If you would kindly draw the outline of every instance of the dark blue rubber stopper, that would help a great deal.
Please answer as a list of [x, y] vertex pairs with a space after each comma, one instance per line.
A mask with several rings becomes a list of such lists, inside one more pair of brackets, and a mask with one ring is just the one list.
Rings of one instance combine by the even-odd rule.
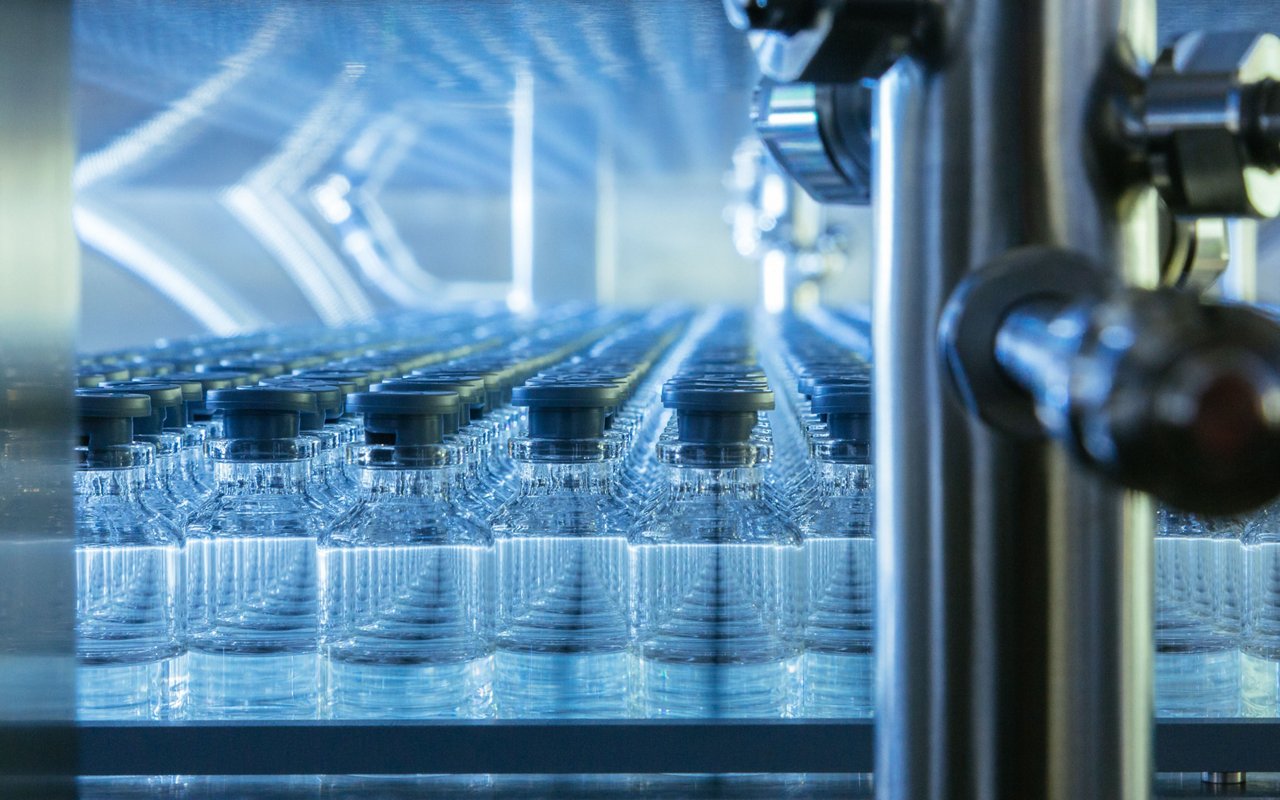
[[368, 373], [356, 370], [326, 369], [307, 369], [296, 373], [296, 377], [309, 379], [316, 379], [342, 385], [348, 383], [354, 384], [355, 388], [349, 394], [368, 390], [371, 381]]
[[[207, 421], [212, 417], [213, 412], [207, 408], [205, 401], [208, 391], [233, 388], [247, 384], [247, 379], [243, 372], [196, 372], [188, 371], [171, 373], [165, 376], [165, 382], [171, 381], [184, 386], [185, 409], [188, 423]], [[186, 387], [193, 383], [199, 384], [200, 394], [198, 398], [185, 395]]]
[[446, 433], [445, 420], [456, 420], [460, 403], [457, 392], [441, 390], [399, 390], [385, 389], [381, 391], [356, 393], [348, 397], [348, 408], [354, 413], [362, 414], [364, 418], [365, 440], [367, 444], [409, 447], [443, 443]]
[[300, 419], [300, 431], [309, 432], [322, 430], [326, 422], [335, 421], [342, 417], [345, 407], [343, 393], [340, 388], [332, 384], [292, 379], [292, 376], [282, 376], [264, 385], [311, 393], [315, 398], [315, 411], [303, 413]]
[[700, 387], [695, 385], [664, 388], [663, 401], [665, 406], [676, 410], [678, 437], [681, 442], [696, 444], [728, 444], [748, 442], [758, 419], [758, 413], [774, 408], [774, 397], [771, 391], [754, 386], [732, 387]]
[[265, 386], [252, 386], [233, 389], [212, 390], [206, 396], [206, 407], [223, 415], [224, 435], [228, 439], [261, 441], [296, 438], [299, 434], [302, 414], [319, 414], [315, 395], [309, 391]]
[[79, 439], [81, 445], [94, 452], [132, 443], [134, 435], [134, 424], [137, 419], [149, 417], [151, 413], [151, 400], [146, 394], [132, 394], [106, 389], [80, 389], [75, 392]]
[[582, 439], [598, 439], [604, 436], [607, 412], [618, 404], [620, 395], [617, 386], [613, 384], [557, 383], [525, 384], [513, 390], [512, 405], [528, 408], [528, 433], [530, 438], [559, 440]]
[[481, 419], [490, 408], [490, 400], [495, 389], [500, 399], [501, 383], [495, 384], [492, 376], [474, 372], [455, 371], [442, 369], [416, 370], [410, 379], [415, 380], [421, 378], [446, 384], [455, 384], [460, 387], [471, 387], [475, 394], [468, 394], [457, 388], [471, 420]]
[[165, 382], [141, 381], [116, 381], [103, 384], [102, 389], [125, 394], [144, 394], [150, 399], [151, 409], [149, 416], [135, 418], [133, 428], [135, 436], [148, 435], [158, 435], [166, 429], [181, 429], [185, 423], [185, 416], [182, 388], [178, 385]]
[[841, 386], [839, 390], [822, 392], [814, 396], [811, 407], [814, 412], [825, 417], [831, 439], [864, 443], [871, 441], [872, 429], [871, 392], [853, 388]]
[[474, 400], [477, 394], [476, 390], [472, 387], [414, 377], [387, 380], [374, 385], [370, 389], [371, 393], [396, 392], [430, 392], [435, 391], [452, 392], [458, 396], [458, 401], [453, 418], [442, 420], [445, 435], [449, 436], [457, 433], [461, 428], [470, 423], [468, 401]]

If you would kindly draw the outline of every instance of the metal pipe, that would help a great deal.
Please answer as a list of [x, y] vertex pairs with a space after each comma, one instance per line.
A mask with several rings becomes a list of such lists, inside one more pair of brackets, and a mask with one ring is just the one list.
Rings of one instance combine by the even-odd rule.
[[1145, 504], [1078, 470], [1057, 446], [1011, 440], [969, 417], [949, 394], [935, 347], [935, 325], [950, 292], [966, 274], [1012, 247], [1030, 244], [1066, 245], [1130, 275], [1143, 270], [1154, 253], [1154, 203], [1100, 187], [1093, 157], [1095, 83], [1086, 76], [1112, 73], [1121, 54], [1148, 46], [1155, 17], [1149, 3], [1117, 0], [1070, 4], [1051, 0], [959, 0], [947, 4], [946, 54], [930, 66], [907, 59], [881, 79], [877, 97], [875, 334], [878, 581], [876, 791], [881, 800], [929, 800], [945, 798], [1146, 798], [1151, 788], [1150, 526], [1139, 524]]

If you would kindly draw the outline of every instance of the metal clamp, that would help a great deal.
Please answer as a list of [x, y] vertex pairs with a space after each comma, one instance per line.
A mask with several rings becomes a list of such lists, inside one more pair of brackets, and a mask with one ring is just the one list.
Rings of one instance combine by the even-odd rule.
[[958, 286], [945, 307], [939, 325], [940, 350], [960, 397], [968, 409], [987, 423], [1010, 434], [1026, 438], [1044, 437], [1045, 427], [1038, 416], [1035, 399], [1006, 372], [996, 358], [997, 337], [1008, 313], [1021, 305], [1039, 302], [1060, 304], [1101, 299], [1108, 291], [1106, 279], [1093, 263], [1077, 253], [1044, 247], [1014, 249]]

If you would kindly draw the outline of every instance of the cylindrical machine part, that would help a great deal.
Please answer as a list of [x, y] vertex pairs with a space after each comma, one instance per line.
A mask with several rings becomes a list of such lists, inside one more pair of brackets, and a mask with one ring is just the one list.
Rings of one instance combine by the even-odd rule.
[[1002, 373], [1027, 392], [1045, 432], [1071, 449], [1082, 460], [1123, 485], [1148, 492], [1167, 505], [1195, 513], [1226, 515], [1247, 512], [1274, 498], [1280, 487], [1280, 417], [1273, 398], [1280, 394], [1280, 329], [1263, 316], [1243, 306], [1207, 303], [1188, 293], [1166, 289], [1154, 292], [1130, 291], [1102, 300], [1086, 298], [1075, 303], [1036, 298], [1013, 305], [1002, 317], [995, 339], [995, 358]]
[[966, 274], [1013, 247], [1032, 244], [1065, 245], [1129, 275], [1156, 270], [1155, 204], [1150, 198], [1101, 187], [1094, 135], [1097, 92], [1125, 56], [1153, 54], [1155, 10], [1147, 0], [1059, 3], [1046, 0], [961, 0], [947, 4], [946, 56], [936, 68], [908, 59], [881, 79], [877, 103], [875, 336], [875, 456], [882, 479], [877, 481], [878, 590], [876, 791], [881, 800], [939, 800], [943, 798], [1146, 798], [1151, 783], [1151, 529], [1149, 504], [1078, 468], [1057, 445], [1013, 440], [968, 415], [952, 395], [935, 349], [935, 325], [951, 291]]

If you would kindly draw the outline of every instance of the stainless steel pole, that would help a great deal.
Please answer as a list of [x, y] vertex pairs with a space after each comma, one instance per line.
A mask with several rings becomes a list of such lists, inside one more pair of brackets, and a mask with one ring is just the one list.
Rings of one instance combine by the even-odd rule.
[[1103, 77], [1139, 71], [1154, 45], [1154, 10], [1147, 0], [957, 0], [946, 5], [945, 53], [927, 64], [905, 59], [881, 79], [877, 103], [875, 347], [879, 594], [876, 788], [882, 800], [950, 798], [1143, 798], [1149, 795], [1151, 764], [1150, 522], [1147, 504], [1078, 469], [1056, 446], [1012, 440], [967, 414], [951, 396], [935, 344], [938, 313], [963, 276], [1011, 248], [1036, 243], [1069, 247], [1135, 279], [1154, 271], [1154, 206], [1148, 192], [1111, 187], [1093, 141]]
[[0, 741], [0, 798], [50, 798], [75, 797], [74, 678], [74, 583], [71, 469], [74, 417], [70, 392], [79, 286], [78, 248], [72, 225], [72, 171], [75, 149], [72, 115], [71, 3], [67, 0], [18, 0], [0, 5]]

